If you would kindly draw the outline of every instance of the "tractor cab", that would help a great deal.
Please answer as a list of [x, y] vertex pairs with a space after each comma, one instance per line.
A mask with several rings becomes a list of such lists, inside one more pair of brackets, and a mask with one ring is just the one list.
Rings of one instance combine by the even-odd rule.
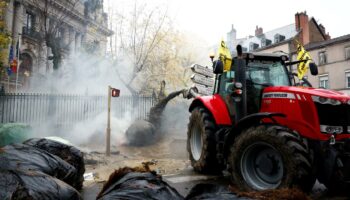
[[280, 54], [245, 53], [239, 58], [237, 57], [233, 59], [233, 62], [230, 70], [224, 71], [221, 63], [217, 61], [214, 61], [214, 72], [216, 76], [214, 91], [215, 94], [219, 94], [224, 101], [228, 109], [232, 121], [236, 121], [247, 115], [259, 112], [261, 103], [261, 97], [264, 89], [271, 86], [291, 86], [291, 81], [287, 67], [285, 62], [288, 60], [287, 56]]

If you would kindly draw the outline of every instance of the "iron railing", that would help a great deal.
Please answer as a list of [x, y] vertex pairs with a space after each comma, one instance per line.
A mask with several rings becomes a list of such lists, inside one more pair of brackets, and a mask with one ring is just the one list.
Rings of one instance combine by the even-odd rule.
[[[102, 114], [107, 112], [107, 96], [95, 96], [73, 95], [41, 94], [32, 94], [25, 93], [21, 94], [10, 94], [0, 95], [0, 123], [8, 123], [13, 122], [24, 123], [32, 125], [44, 125], [48, 123], [54, 124], [56, 126], [70, 127], [76, 123], [86, 120], [93, 119], [98, 115]], [[150, 109], [153, 105], [155, 101], [154, 97], [150, 96], [123, 96], [116, 98], [112, 98], [112, 106], [111, 108], [112, 116], [121, 119], [127, 115], [133, 119], [142, 119], [146, 118]]]

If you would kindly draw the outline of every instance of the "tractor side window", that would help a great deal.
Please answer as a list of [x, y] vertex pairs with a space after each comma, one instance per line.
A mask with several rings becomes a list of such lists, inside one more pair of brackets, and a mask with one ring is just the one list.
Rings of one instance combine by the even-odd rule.
[[226, 95], [231, 93], [232, 91], [229, 90], [231, 89], [234, 79], [235, 75], [233, 71], [229, 71], [225, 72], [221, 75], [220, 80], [219, 93], [223, 95]]
[[280, 63], [273, 63], [270, 68], [270, 76], [271, 80], [275, 86], [281, 86], [290, 85], [287, 74], [288, 74], [284, 66]]

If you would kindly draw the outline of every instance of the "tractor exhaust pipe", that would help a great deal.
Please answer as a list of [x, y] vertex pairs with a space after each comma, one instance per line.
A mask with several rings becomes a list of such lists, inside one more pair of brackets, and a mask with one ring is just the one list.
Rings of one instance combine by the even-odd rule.
[[236, 79], [236, 81], [242, 83], [242, 96], [241, 107], [240, 105], [241, 112], [237, 112], [239, 113], [238, 120], [242, 119], [243, 117], [247, 116], [247, 96], [246, 77], [246, 60], [244, 59], [241, 45], [237, 45], [236, 49], [237, 51], [237, 65], [235, 74], [237, 74]]

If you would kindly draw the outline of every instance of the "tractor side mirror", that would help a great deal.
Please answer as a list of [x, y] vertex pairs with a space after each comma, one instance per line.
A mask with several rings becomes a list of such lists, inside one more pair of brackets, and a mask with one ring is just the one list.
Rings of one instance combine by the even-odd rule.
[[223, 62], [220, 60], [217, 60], [213, 61], [213, 73], [216, 74], [222, 74], [223, 72], [223, 67], [224, 69]]
[[315, 76], [318, 75], [318, 68], [316, 64], [312, 62], [310, 62], [309, 67], [311, 74]]
[[214, 53], [210, 53], [209, 56], [209, 57], [211, 60], [213, 62], [215, 55]]

